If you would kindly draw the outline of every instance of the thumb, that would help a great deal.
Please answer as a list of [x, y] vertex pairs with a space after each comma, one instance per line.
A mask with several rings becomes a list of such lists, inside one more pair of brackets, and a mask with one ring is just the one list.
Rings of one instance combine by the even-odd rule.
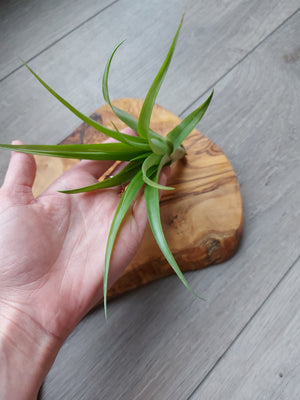
[[[30, 154], [20, 153], [12, 151], [10, 160], [7, 172], [5, 178], [4, 182], [3, 187], [11, 193], [15, 195], [22, 194], [29, 194], [31, 198], [33, 198], [32, 191], [32, 186], [34, 182], [36, 171], [36, 163], [34, 157]], [[19, 145], [23, 144], [20, 140], [15, 140], [11, 142], [14, 145]]]

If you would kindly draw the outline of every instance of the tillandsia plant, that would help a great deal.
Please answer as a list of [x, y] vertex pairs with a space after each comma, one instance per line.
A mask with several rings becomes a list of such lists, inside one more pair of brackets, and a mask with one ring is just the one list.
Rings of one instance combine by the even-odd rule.
[[195, 295], [199, 297], [188, 284], [169, 248], [164, 235], [160, 218], [159, 199], [159, 189], [166, 190], [173, 190], [173, 188], [161, 185], [157, 182], [162, 168], [182, 158], [186, 153], [182, 143], [200, 121], [207, 109], [213, 96], [213, 91], [202, 105], [186, 117], [164, 137], [150, 129], [150, 119], [155, 101], [171, 61], [183, 20], [183, 16], [166, 57], [153, 82], [145, 98], [138, 120], [126, 112], [118, 108], [111, 103], [108, 90], [108, 78], [112, 60], [117, 50], [123, 42], [119, 43], [113, 51], [106, 65], [103, 76], [102, 85], [103, 97], [117, 117], [136, 132], [138, 136], [133, 136], [120, 132], [114, 125], [114, 129], [108, 128], [81, 113], [46, 84], [26, 63], [23, 63], [45, 88], [65, 106], [84, 122], [109, 137], [115, 139], [114, 143], [60, 145], [12, 145], [0, 144], [1, 148], [32, 154], [75, 159], [128, 161], [124, 168], [116, 175], [92, 185], [72, 190], [61, 191], [67, 194], [81, 193], [121, 185], [126, 185], [126, 189], [121, 198], [113, 219], [108, 238], [105, 259], [103, 292], [105, 316], [107, 317], [107, 299], [109, 267], [114, 244], [118, 231], [130, 205], [144, 184], [144, 194], [148, 218], [150, 226], [157, 243], [166, 259], [186, 288]]

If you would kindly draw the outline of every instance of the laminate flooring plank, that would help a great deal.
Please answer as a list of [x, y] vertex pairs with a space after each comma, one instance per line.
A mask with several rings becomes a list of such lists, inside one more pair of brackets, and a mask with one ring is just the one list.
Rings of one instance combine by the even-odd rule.
[[[205, 302], [196, 299], [186, 291], [176, 277], [171, 277], [126, 295], [110, 303], [108, 310], [108, 323], [104, 319], [102, 306], [85, 318], [66, 342], [46, 380], [42, 393], [42, 399], [86, 399], [141, 400], [164, 399], [180, 400], [189, 398], [202, 380], [209, 374], [258, 311], [271, 293], [276, 297], [277, 285], [295, 263], [295, 273], [299, 272], [298, 264], [300, 237], [299, 226], [300, 180], [299, 139], [300, 113], [300, 77], [299, 63], [300, 11], [279, 28], [215, 85], [215, 98], [201, 125], [201, 130], [216, 142], [225, 152], [235, 167], [242, 189], [245, 222], [243, 240], [237, 254], [226, 263], [185, 275], [193, 288], [205, 298]], [[286, 341], [294, 342], [295, 318], [290, 332], [286, 330]], [[249, 382], [248, 391], [256, 393], [257, 388]], [[289, 298], [299, 299], [293, 296], [295, 289], [293, 285]], [[195, 107], [204, 99], [199, 99]], [[274, 363], [278, 353], [274, 353]]]
[[33, 58], [83, 24], [96, 15], [111, 4], [116, 2], [116, 0], [91, 0], [87, 1], [73, 0], [12, 0], [10, 1], [1, 1], [0, 6], [0, 80], [10, 74], [22, 65], [21, 58], [27, 61]]
[[[186, 9], [185, 20], [175, 55], [157, 102], [177, 114], [181, 113], [204, 92], [239, 62], [285, 20], [293, 14], [299, 5], [299, 0], [273, 1], [234, 0], [229, 2], [214, 1], [210, 2], [188, 0], [184, 3], [179, 0], [154, 0], [150, 2], [138, 2], [134, 0], [119, 0], [71, 33], [48, 48], [30, 62], [31, 67], [56, 90], [80, 110], [89, 115], [103, 103], [100, 86], [102, 73], [108, 57], [117, 42], [125, 38], [128, 38], [113, 61], [109, 85], [112, 99], [123, 97], [136, 97], [143, 98], [160, 66], [183, 13]], [[1, 142], [9, 142], [17, 138], [26, 143], [43, 143], [53, 144], [58, 142], [79, 125], [79, 120], [48, 94], [23, 66], [0, 83], [0, 106]], [[0, 181], [2, 181], [10, 155], [2, 152], [0, 160]], [[31, 45], [23, 43], [24, 51], [21, 56], [26, 60], [42, 48], [30, 51]], [[64, 18], [52, 18], [56, 20], [52, 30], [61, 31], [60, 36], [66, 24]], [[36, 41], [35, 36], [40, 36], [33, 30], [23, 36]], [[40, 25], [43, 18], [39, 16]], [[0, 57], [4, 57], [1, 50]], [[44, 43], [46, 47], [49, 41]]]
[[246, 328], [230, 348], [212, 372], [189, 400], [208, 399], [221, 400], [225, 399], [238, 400], [256, 399], [275, 400], [298, 400], [300, 392], [300, 344], [299, 340], [300, 324], [300, 316], [299, 312], [300, 306], [300, 260], [298, 260], [284, 278]]

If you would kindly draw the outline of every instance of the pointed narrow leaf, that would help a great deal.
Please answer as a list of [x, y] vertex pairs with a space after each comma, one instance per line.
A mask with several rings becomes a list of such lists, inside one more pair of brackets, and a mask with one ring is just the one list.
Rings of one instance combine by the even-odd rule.
[[149, 178], [149, 173], [148, 173], [150, 170], [153, 176], [153, 167], [156, 167], [156, 170], [161, 164], [162, 156], [157, 155], [152, 153], [151, 155], [147, 157], [143, 163], [142, 168], [143, 175], [143, 179], [146, 184], [156, 188], [158, 189], [167, 190], [173, 190], [174, 188], [161, 185]]
[[141, 169], [131, 181], [123, 195], [118, 206], [113, 219], [110, 230], [107, 243], [105, 259], [104, 276], [103, 286], [104, 304], [105, 316], [107, 320], [107, 299], [108, 281], [109, 267], [114, 244], [121, 224], [132, 202], [140, 190], [144, 183]]
[[[164, 235], [161, 223], [159, 204], [159, 198], [158, 189], [147, 185], [144, 191], [148, 217], [151, 229], [157, 243], [166, 259], [177, 275], [186, 288], [193, 294], [197, 297], [200, 298], [189, 285], [179, 267], [169, 248]], [[155, 179], [157, 183], [157, 174]]]
[[66, 107], [84, 122], [99, 131], [103, 133], [107, 136], [124, 143], [128, 143], [128, 141], [135, 144], [140, 143], [140, 138], [128, 135], [118, 132], [112, 130], [102, 125], [90, 118], [86, 116], [79, 111], [68, 102], [64, 99], [56, 92], [51, 88], [23, 61], [22, 61], [27, 68], [44, 87], [57, 99]]
[[110, 100], [108, 88], [108, 79], [111, 63], [114, 56], [119, 47], [125, 42], [123, 41], [116, 46], [111, 55], [106, 65], [103, 76], [102, 83], [102, 91], [104, 99], [110, 106], [118, 118], [122, 121], [128, 126], [136, 132], [137, 132], [138, 124], [137, 120], [131, 115], [128, 113], [120, 109], [112, 104]]
[[143, 159], [143, 160], [147, 158], [150, 154], [153, 154], [149, 152], [150, 153], [143, 153], [136, 157], [130, 160], [132, 161], [139, 160], [139, 159]]
[[159, 91], [166, 74], [172, 58], [175, 48], [177, 41], [178, 36], [183, 22], [183, 16], [180, 23], [180, 24], [173, 39], [171, 46], [165, 59], [149, 90], [147, 94], [139, 117], [138, 124], [138, 134], [142, 137], [147, 138], [149, 135], [149, 130], [150, 120], [154, 104]]
[[61, 193], [72, 194], [87, 192], [100, 189], [108, 188], [128, 183], [137, 173], [140, 169], [143, 160], [131, 161], [128, 165], [127, 165], [116, 175], [112, 177], [91, 185], [76, 189], [70, 190], [64, 190], [60, 191]]
[[[111, 102], [108, 89], [108, 79], [111, 63], [115, 53], [118, 49], [124, 42], [124, 40], [118, 44], [113, 51], [106, 65], [103, 76], [102, 81], [102, 91], [104, 100], [108, 103], [117, 117], [138, 134], [138, 122], [132, 115], [121, 109], [113, 105]], [[160, 135], [150, 129], [149, 128], [149, 133], [151, 133], [153, 137], [159, 137]], [[148, 142], [140, 137], [144, 144]]]
[[173, 144], [175, 150], [180, 145], [186, 138], [191, 132], [199, 122], [205, 113], [211, 101], [213, 94], [213, 90], [210, 95], [202, 105], [182, 120], [183, 121], [172, 130], [168, 133], [167, 137]]
[[86, 144], [64, 145], [12, 145], [0, 144], [0, 148], [10, 149], [9, 150], [31, 154], [55, 157], [78, 159], [101, 160], [129, 161], [145, 153], [141, 150], [136, 150], [133, 146], [121, 143], [102, 143], [100, 144]]

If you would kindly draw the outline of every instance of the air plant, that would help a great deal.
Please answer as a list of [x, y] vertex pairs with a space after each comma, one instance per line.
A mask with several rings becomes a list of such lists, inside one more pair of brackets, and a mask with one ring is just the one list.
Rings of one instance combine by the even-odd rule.
[[110, 99], [108, 89], [108, 78], [112, 60], [117, 50], [123, 42], [119, 43], [114, 49], [105, 67], [102, 82], [102, 90], [104, 99], [117, 117], [136, 132], [138, 136], [133, 136], [120, 132], [114, 125], [114, 129], [110, 129], [86, 116], [76, 109], [51, 88], [25, 63], [23, 63], [44, 87], [65, 106], [84, 122], [116, 141], [112, 143], [61, 145], [12, 145], [0, 144], [1, 148], [32, 154], [75, 159], [128, 161], [124, 168], [117, 174], [92, 185], [72, 190], [61, 191], [62, 193], [71, 194], [81, 193], [121, 185], [126, 185], [126, 189], [122, 195], [111, 225], [106, 248], [103, 290], [105, 317], [107, 317], [107, 298], [109, 266], [114, 245], [118, 231], [130, 205], [140, 190], [144, 185], [144, 194], [148, 218], [150, 226], [157, 243], [166, 259], [186, 288], [196, 296], [199, 297], [188, 284], [169, 248], [164, 235], [160, 218], [159, 199], [159, 190], [171, 190], [175, 188], [159, 185], [158, 180], [162, 168], [184, 157], [186, 153], [182, 143], [200, 121], [207, 109], [213, 96], [213, 91], [202, 105], [192, 112], [164, 137], [150, 129], [150, 119], [155, 101], [171, 61], [183, 20], [183, 16], [165, 59], [154, 80], [145, 98], [138, 120], [126, 112], [113, 105]]

